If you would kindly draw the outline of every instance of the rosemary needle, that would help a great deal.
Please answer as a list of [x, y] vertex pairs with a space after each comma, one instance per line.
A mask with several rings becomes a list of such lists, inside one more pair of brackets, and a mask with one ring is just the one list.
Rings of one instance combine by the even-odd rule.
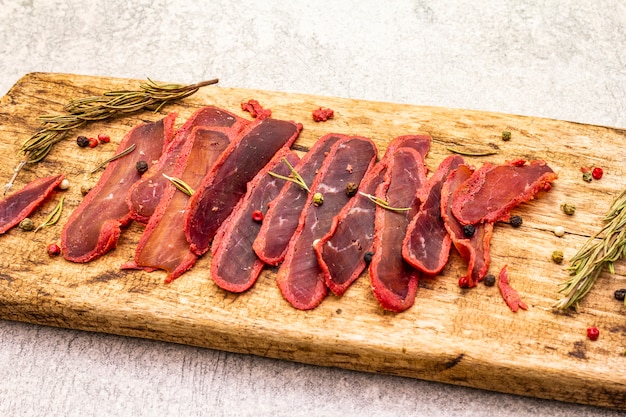
[[291, 172], [292, 177], [288, 177], [269, 171], [269, 175], [285, 180], [293, 182], [297, 184], [302, 188], [308, 192], [310, 192], [309, 188], [301, 176], [289, 162], [284, 156], [282, 159], [288, 166]]
[[450, 147], [446, 147], [447, 150], [453, 153], [454, 153], [465, 156], [488, 156], [493, 155], [499, 153], [496, 151], [487, 151], [477, 152], [465, 151]]
[[367, 193], [359, 192], [359, 194], [360, 194], [381, 207], [386, 208], [384, 209], [395, 211], [408, 211], [412, 208], [409, 207], [405, 208], [401, 208], [391, 207], [387, 201], [383, 199]]
[[92, 174], [108, 164], [108, 163], [120, 158], [132, 152], [136, 148], [136, 144], [132, 144], [131, 146], [117, 154], [114, 155], [110, 158], [106, 160], [101, 163], [91, 171], [90, 170], [90, 174]]
[[571, 278], [561, 284], [560, 292], [566, 294], [552, 306], [561, 309], [567, 309], [571, 307], [577, 307], [579, 301], [586, 296], [605, 267], [614, 274], [614, 263], [623, 257], [626, 253], [626, 190], [624, 190], [615, 200], [604, 219], [605, 223], [604, 227], [594, 235], [590, 237], [578, 252], [570, 261], [569, 271]]
[[189, 196], [192, 196], [195, 192], [192, 187], [191, 187], [186, 183], [182, 180], [178, 178], [169, 176], [164, 173], [162, 175], [172, 183], [176, 188], [184, 193]]
[[24, 159], [18, 163], [10, 180], [5, 186], [4, 195], [11, 188], [17, 176], [26, 163], [35, 163], [44, 159], [49, 153], [54, 145], [64, 139], [68, 131], [83, 126], [89, 122], [103, 120], [113, 117], [121, 116], [143, 110], [152, 110], [156, 112], [170, 102], [182, 99], [195, 93], [202, 87], [218, 83], [218, 79], [187, 85], [157, 83], [148, 78], [147, 82], [140, 84], [140, 89], [135, 91], [131, 90], [109, 91], [97, 96], [71, 100], [63, 109], [69, 114], [57, 115], [46, 115], [39, 118], [43, 127], [23, 143], [20, 150], [24, 155]]

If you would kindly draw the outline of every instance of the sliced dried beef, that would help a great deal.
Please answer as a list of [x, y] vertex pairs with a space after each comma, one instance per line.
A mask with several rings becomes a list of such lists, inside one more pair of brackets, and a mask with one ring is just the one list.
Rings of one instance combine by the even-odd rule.
[[[359, 183], [367, 171], [374, 165], [376, 158], [376, 147], [370, 139], [357, 137], [343, 137], [334, 144], [316, 176], [299, 220], [298, 228], [289, 244], [285, 258], [277, 274], [277, 283], [285, 299], [296, 308], [304, 310], [315, 308], [323, 299], [327, 293], [327, 288], [313, 248], [315, 240], [321, 238], [329, 229], [333, 218], [350, 199], [345, 190], [348, 183]], [[317, 192], [323, 194], [323, 204], [314, 204], [314, 197]]]
[[[142, 269], [150, 271], [161, 269], [167, 271], [166, 283], [171, 282], [193, 266], [198, 258], [191, 250], [185, 235], [183, 226], [184, 212], [189, 199], [188, 195], [180, 191], [172, 184], [168, 183], [164, 188], [161, 200], [149, 221], [141, 237], [135, 254], [134, 261], [123, 265], [121, 269]], [[182, 180], [193, 189], [197, 188], [202, 180], [234, 138], [233, 129], [221, 128], [194, 127], [182, 147], [172, 175]]]
[[464, 226], [452, 215], [452, 201], [454, 193], [464, 182], [471, 177], [473, 171], [469, 166], [464, 164], [459, 166], [453, 171], [449, 175], [442, 188], [441, 195], [441, 213], [444, 221], [444, 225], [456, 249], [467, 264], [467, 272], [468, 288], [475, 287], [487, 274], [490, 262], [490, 244], [493, 231], [493, 223], [479, 223], [474, 226], [474, 233], [469, 237], [464, 233]]
[[445, 227], [441, 212], [441, 191], [443, 184], [451, 171], [455, 169], [464, 162], [462, 157], [458, 155], [452, 155], [442, 161], [433, 175], [428, 180], [426, 186], [421, 189], [417, 197], [421, 203], [419, 211], [409, 225], [403, 244], [402, 251], [404, 258], [407, 262], [427, 275], [436, 275], [444, 268], [448, 260], [451, 244], [451, 239]]
[[377, 197], [387, 202], [390, 207], [410, 210], [397, 211], [380, 207], [376, 208], [374, 245], [373, 250], [374, 254], [371, 261], [369, 271], [373, 293], [383, 308], [391, 311], [398, 312], [404, 311], [413, 305], [417, 290], [420, 273], [402, 258], [402, 244], [408, 225], [419, 209], [419, 200], [415, 197], [426, 181], [424, 164], [421, 155], [413, 149], [403, 147], [397, 150], [389, 160], [384, 181], [378, 188], [376, 192]]
[[505, 302], [511, 311], [516, 312], [520, 309], [527, 310], [527, 306], [521, 298], [519, 294], [515, 289], [511, 287], [509, 282], [507, 270], [507, 264], [501, 270], [499, 274], [498, 281], [498, 287], [501, 294]]
[[233, 292], [242, 292], [248, 290], [256, 281], [264, 265], [263, 261], [258, 258], [252, 247], [252, 243], [256, 237], [261, 227], [261, 223], [253, 217], [261, 213], [260, 219], [266, 213], [268, 204], [277, 196], [286, 181], [269, 174], [270, 171], [283, 176], [289, 176], [291, 172], [289, 166], [283, 161], [284, 157], [294, 167], [299, 161], [299, 157], [285, 146], [274, 157], [248, 184], [246, 194], [238, 203], [233, 212], [217, 231], [212, 246], [212, 260], [210, 270], [211, 278], [222, 289]]
[[[323, 273], [326, 284], [335, 295], [343, 295], [348, 288], [360, 275], [367, 266], [365, 255], [372, 250], [374, 235], [374, 226], [376, 206], [365, 196], [357, 192], [355, 195], [333, 220], [329, 232], [317, 241], [314, 247], [319, 265]], [[383, 182], [387, 164], [389, 159], [399, 148], [404, 147], [416, 149], [424, 158], [429, 150], [431, 138], [426, 135], [409, 135], [395, 138], [388, 146], [386, 153], [382, 160], [369, 171], [358, 186], [358, 191], [371, 195], [375, 194], [377, 187]]]
[[453, 196], [452, 211], [457, 219], [463, 224], [477, 224], [483, 222], [494, 222], [502, 220], [508, 220], [511, 210], [519, 204], [533, 199], [540, 190], [549, 190], [552, 181], [557, 178], [557, 174], [543, 161], [532, 161], [528, 164], [520, 160], [510, 162], [504, 165], [497, 166], [487, 163], [473, 173], [472, 177], [459, 187]]
[[[270, 203], [259, 233], [253, 244], [254, 249], [258, 257], [264, 262], [270, 265], [277, 265], [283, 261], [287, 247], [298, 226], [298, 221], [307, 198], [307, 191], [294, 182], [287, 182], [283, 187], [277, 197]], [[340, 135], [328, 134], [318, 140], [314, 145], [303, 157], [294, 168], [307, 185], [311, 185], [316, 173], [321, 166], [328, 152], [333, 144], [340, 139]]]
[[176, 114], [172, 113], [166, 117], [156, 122], [138, 125], [129, 131], [118, 146], [116, 154], [133, 145], [137, 146], [130, 154], [110, 162], [101, 176], [97, 184], [86, 196], [79, 206], [70, 216], [62, 232], [62, 251], [65, 259], [75, 262], [87, 262], [115, 248], [121, 232], [121, 227], [127, 225], [131, 220], [130, 210], [125, 200], [129, 187], [139, 179], [140, 175], [136, 169], [136, 162], [143, 160], [157, 160], [172, 139]]
[[233, 208], [245, 193], [247, 184], [272, 158], [276, 152], [284, 146], [290, 147], [301, 131], [303, 125], [292, 122], [268, 118], [256, 122], [239, 135], [238, 139], [229, 146], [215, 166], [207, 175], [189, 201], [185, 214], [184, 230], [192, 251], [199, 256], [207, 251], [216, 231], [231, 213]]
[[158, 160], [146, 159], [150, 168], [131, 188], [126, 198], [133, 220], [146, 224], [158, 205], [168, 181], [162, 174], [172, 176], [180, 153], [193, 128], [200, 126], [209, 127], [225, 127], [237, 132], [244, 128], [249, 122], [225, 110], [211, 106], [201, 108], [192, 114], [190, 118], [177, 130], [171, 144]]
[[0, 234], [4, 233], [21, 222], [52, 194], [56, 187], [61, 183], [64, 178], [62, 173], [57, 175], [35, 179], [27, 184], [20, 190], [8, 196], [0, 202]]

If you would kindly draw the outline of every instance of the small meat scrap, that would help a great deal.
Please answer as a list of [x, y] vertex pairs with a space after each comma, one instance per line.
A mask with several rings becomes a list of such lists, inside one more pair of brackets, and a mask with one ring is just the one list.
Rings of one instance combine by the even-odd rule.
[[[344, 137], [335, 143], [323, 163], [311, 187], [294, 236], [289, 244], [285, 259], [277, 274], [278, 287], [287, 301], [297, 309], [306, 310], [315, 308], [323, 299], [327, 293], [327, 288], [313, 248], [314, 242], [328, 232], [333, 218], [351, 198], [345, 192], [346, 185], [351, 182], [359, 183], [367, 171], [374, 165], [376, 157], [376, 147], [371, 140], [359, 137]], [[323, 195], [324, 203], [320, 205], [313, 205], [313, 196], [318, 193]], [[348, 164], [352, 166], [352, 173], [345, 169]]]
[[260, 223], [254, 219], [254, 214], [266, 212], [268, 203], [276, 197], [286, 181], [268, 174], [270, 171], [283, 176], [288, 176], [291, 172], [288, 165], [283, 161], [284, 157], [294, 167], [299, 161], [299, 157], [285, 146], [274, 157], [254, 178], [248, 185], [246, 194], [235, 208], [233, 212], [217, 231], [212, 246], [212, 260], [210, 270], [211, 279], [221, 288], [228, 291], [240, 293], [247, 290], [254, 285], [265, 263], [256, 256], [251, 244], [256, 237], [261, 227]]
[[319, 107], [319, 108], [313, 111], [312, 116], [314, 121], [317, 122], [324, 122], [332, 118], [334, 118], [334, 112], [333, 110], [329, 108]]
[[550, 190], [551, 182], [557, 179], [557, 174], [542, 160], [532, 161], [528, 164], [523, 161], [517, 160], [498, 166], [486, 163], [471, 176], [454, 194], [452, 206], [452, 211], [455, 217], [464, 225], [470, 224], [475, 225], [482, 222], [494, 222], [508, 219], [512, 209], [521, 203], [531, 200], [541, 190]]
[[[369, 198], [357, 192], [353, 197], [333, 220], [329, 232], [317, 241], [314, 247], [318, 260], [319, 265], [323, 272], [325, 281], [330, 290], [336, 295], [343, 295], [348, 288], [360, 275], [367, 266], [365, 255], [371, 253], [374, 237], [374, 227], [376, 207]], [[430, 136], [422, 135], [412, 135], [395, 138], [388, 146], [383, 160], [369, 170], [358, 186], [358, 191], [371, 195], [375, 194], [377, 187], [383, 182], [387, 164], [392, 155], [401, 147], [409, 147], [417, 150], [424, 158], [430, 148]]]
[[375, 234], [373, 248], [374, 253], [369, 270], [373, 293], [383, 308], [391, 311], [398, 312], [404, 311], [413, 305], [417, 290], [420, 273], [405, 261], [402, 256], [402, 243], [409, 224], [418, 211], [419, 207], [419, 200], [415, 197], [422, 186], [426, 183], [424, 163], [422, 157], [416, 150], [409, 148], [399, 148], [390, 158], [384, 181], [377, 189], [376, 197], [386, 201], [390, 207], [400, 209], [410, 209], [399, 211], [380, 207], [376, 207]]
[[508, 277], [507, 268], [506, 264], [501, 270], [499, 274], [498, 281], [498, 287], [501, 294], [505, 302], [508, 306], [513, 312], [517, 312], [519, 308], [527, 311], [527, 306], [521, 299], [521, 298], [516, 290], [510, 286]]
[[131, 220], [131, 214], [125, 198], [129, 189], [140, 177], [135, 167], [138, 160], [157, 160], [173, 137], [173, 126], [176, 115], [172, 113], [157, 122], [138, 125], [129, 131], [122, 140], [117, 149], [116, 154], [133, 145], [137, 146], [131, 153], [108, 164], [95, 187], [87, 194], [79, 206], [70, 216], [62, 232], [62, 253], [67, 260], [75, 262], [88, 262], [115, 248], [121, 232], [121, 227], [127, 225]]
[[20, 190], [8, 196], [0, 202], [0, 234], [3, 234], [21, 222], [46, 200], [60, 184], [64, 178], [64, 174], [62, 174], [36, 179], [30, 182]]
[[149, 163], [150, 168], [130, 189], [126, 198], [133, 220], [146, 224], [156, 208], [160, 201], [168, 181], [163, 175], [172, 176], [180, 153], [192, 130], [197, 126], [212, 127], [222, 127], [229, 128], [236, 133], [250, 123], [225, 110], [210, 105], [199, 109], [177, 130], [171, 143], [161, 157], [155, 163], [147, 157], [143, 159]]
[[[290, 181], [285, 184], [276, 198], [271, 202], [263, 220], [260, 231], [253, 244], [254, 249], [258, 257], [269, 265], [277, 265], [283, 261], [288, 245], [298, 226], [299, 219], [307, 198], [307, 192], [297, 184]], [[328, 134], [319, 139], [294, 168], [306, 184], [311, 185], [316, 174], [333, 144], [343, 136], [334, 134]]]
[[263, 119], [271, 117], [272, 113], [271, 109], [264, 109], [257, 100], [251, 99], [246, 102], [242, 102], [241, 105], [242, 110], [248, 112], [252, 118]]
[[[139, 241], [133, 261], [123, 265], [121, 269], [143, 269], [149, 271], [163, 269], [168, 273], [164, 282], [169, 283], [181, 275], [195, 264], [197, 256], [191, 251], [184, 232], [184, 211], [189, 199], [188, 195], [180, 191], [172, 184], [168, 182], [164, 188], [161, 199], [150, 219]], [[223, 152], [234, 139], [235, 133], [229, 128], [211, 128], [198, 126], [193, 129], [182, 147], [172, 175], [180, 179], [193, 189], [197, 188], [208, 171], [212, 168]]]
[[473, 170], [467, 165], [464, 164], [457, 167], [457, 169], [451, 172], [442, 187], [441, 194], [441, 212], [445, 227], [455, 247], [468, 266], [466, 275], [469, 288], [475, 287], [486, 276], [490, 262], [490, 245], [493, 229], [493, 223], [480, 223], [474, 226], [474, 232], [472, 236], [468, 237], [464, 231], [464, 226], [452, 215], [452, 198], [455, 191], [466, 181], [471, 177]]
[[444, 268], [448, 260], [451, 244], [451, 239], [445, 227], [441, 212], [441, 189], [450, 172], [455, 169], [464, 162], [462, 156], [452, 155], [444, 160], [438, 167], [433, 176], [429, 178], [426, 186], [422, 188], [417, 196], [421, 203], [419, 211], [409, 225], [403, 243], [402, 252], [405, 260], [414, 267], [429, 275], [436, 275]]
[[203, 180], [201, 184], [190, 199], [185, 212], [184, 230], [192, 251], [197, 255], [201, 255], [207, 252], [216, 231], [231, 213], [234, 207], [246, 192], [246, 185], [272, 158], [276, 152], [284, 146], [290, 147], [301, 131], [303, 125], [288, 121], [268, 118], [258, 120], [245, 131], [241, 133], [235, 141], [230, 144], [216, 164]]

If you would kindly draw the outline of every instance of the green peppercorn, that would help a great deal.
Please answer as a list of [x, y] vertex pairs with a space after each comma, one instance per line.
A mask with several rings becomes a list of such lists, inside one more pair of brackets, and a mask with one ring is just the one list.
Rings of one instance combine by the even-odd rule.
[[139, 173], [142, 174], [148, 170], [148, 165], [146, 161], [141, 160], [136, 163], [136, 168]]
[[551, 256], [553, 262], [557, 264], [561, 264], [563, 262], [564, 256], [563, 252], [560, 250], [554, 250]]
[[562, 211], [566, 214], [569, 215], [573, 215], [575, 212], [576, 211], [576, 207], [572, 204], [567, 203], [563, 203], [561, 206]]
[[505, 141], [509, 141], [511, 138], [511, 132], [509, 131], [503, 131], [502, 134], [502, 140]]
[[591, 182], [593, 178], [591, 172], [584, 172], [582, 176], [583, 180], [587, 182]]
[[496, 279], [495, 275], [491, 274], [486, 274], [483, 280], [484, 285], [490, 287], [495, 285]]
[[25, 218], [19, 223], [19, 227], [23, 230], [25, 231], [29, 231], [33, 230], [35, 226], [33, 221], [29, 218]]
[[511, 226], [516, 228], [521, 226], [523, 222], [523, 221], [522, 217], [518, 215], [513, 215], [515, 216], [511, 216], [510, 221]]
[[81, 147], [87, 147], [89, 144], [89, 139], [85, 136], [81, 136], [78, 136], [76, 141], [78, 146]]
[[348, 182], [346, 186], [346, 192], [347, 196], [351, 197], [355, 195], [357, 193], [358, 187], [356, 183], [352, 182]]
[[80, 190], [82, 195], [84, 196], [88, 194], [91, 189], [91, 187], [87, 185], [82, 185]]
[[313, 195], [313, 201], [314, 205], [319, 206], [323, 204], [324, 200], [323, 196], [322, 194], [318, 192]]

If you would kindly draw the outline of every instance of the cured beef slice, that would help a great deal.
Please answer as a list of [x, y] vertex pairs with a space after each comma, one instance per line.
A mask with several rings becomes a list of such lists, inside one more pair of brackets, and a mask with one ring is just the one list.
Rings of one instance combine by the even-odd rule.
[[231, 214], [218, 230], [212, 245], [212, 260], [210, 269], [211, 277], [218, 286], [225, 290], [233, 292], [243, 292], [250, 288], [256, 281], [264, 265], [263, 261], [258, 258], [251, 246], [260, 229], [262, 224], [253, 219], [252, 213], [257, 210], [264, 214], [267, 210], [268, 203], [276, 197], [286, 181], [269, 175], [269, 171], [287, 177], [291, 172], [288, 166], [284, 163], [283, 158], [287, 159], [293, 167], [300, 161], [297, 155], [284, 146], [274, 157], [266, 167], [262, 169], [248, 185], [246, 194], [240, 201]]
[[501, 294], [504, 300], [507, 305], [513, 312], [517, 312], [520, 308], [526, 311], [527, 306], [521, 299], [518, 292], [510, 286], [508, 277], [507, 268], [506, 264], [501, 270], [499, 274], [498, 281], [498, 287]]
[[[376, 207], [367, 197], [357, 193], [333, 219], [329, 232], [325, 235], [313, 246], [327, 286], [336, 295], [341, 296], [360, 275], [367, 265], [364, 259], [365, 254], [371, 251], [374, 238], [374, 227]], [[417, 150], [424, 158], [430, 147], [430, 136], [424, 135], [408, 135], [396, 138], [389, 144], [384, 158], [369, 171], [359, 185], [358, 190], [366, 194], [375, 194], [377, 187], [383, 182], [388, 159], [401, 147], [409, 147]]]
[[208, 106], [199, 109], [177, 130], [173, 140], [166, 150], [156, 162], [149, 159], [145, 161], [151, 165], [148, 171], [130, 189], [126, 198], [133, 220], [146, 224], [161, 200], [165, 188], [169, 181], [163, 175], [173, 176], [177, 161], [180, 153], [193, 128], [198, 126], [211, 127], [227, 127], [237, 132], [246, 126], [249, 122], [227, 111], [212, 106]]
[[48, 198], [64, 178], [63, 174], [36, 179], [30, 182], [23, 188], [0, 201], [0, 234], [2, 234], [18, 224], [37, 208], [40, 204]]
[[443, 269], [448, 259], [451, 245], [451, 239], [445, 227], [441, 212], [441, 191], [443, 184], [451, 171], [455, 169], [464, 162], [462, 156], [453, 155], [443, 160], [432, 177], [428, 179], [426, 186], [422, 188], [418, 196], [421, 203], [419, 211], [408, 226], [408, 230], [403, 242], [402, 252], [405, 260], [414, 267], [428, 275], [436, 275]]
[[523, 161], [514, 161], [503, 165], [497, 166], [487, 163], [474, 173], [454, 194], [452, 206], [452, 211], [455, 217], [463, 224], [476, 224], [482, 222], [494, 222], [508, 219], [512, 209], [521, 203], [531, 200], [541, 190], [550, 188], [550, 182], [557, 178], [557, 174], [543, 161], [531, 161], [528, 165]]
[[200, 186], [190, 199], [185, 213], [184, 228], [188, 242], [191, 244], [191, 250], [197, 255], [202, 255], [207, 251], [216, 231], [230, 214], [235, 206], [246, 191], [246, 185], [272, 158], [277, 151], [284, 146], [290, 147], [301, 131], [302, 125], [287, 121], [268, 118], [260, 120], [243, 133], [241, 137], [229, 146], [214, 167], [203, 180]]
[[[377, 149], [371, 140], [357, 137], [343, 137], [334, 144], [316, 176], [299, 220], [298, 228], [289, 244], [285, 258], [277, 274], [277, 283], [285, 299], [294, 307], [303, 310], [315, 308], [323, 299], [327, 292], [327, 288], [313, 248], [314, 241], [327, 233], [333, 218], [350, 199], [346, 192], [346, 185], [351, 182], [358, 184], [375, 162]], [[320, 192], [324, 198], [323, 205], [313, 205], [313, 195]]]
[[[253, 244], [253, 248], [260, 259], [268, 265], [277, 265], [283, 261], [287, 247], [298, 226], [298, 221], [307, 198], [307, 192], [297, 184], [290, 181], [284, 185], [279, 194], [270, 204], [257, 237]], [[331, 147], [340, 137], [334, 134], [328, 134], [318, 140], [315, 144], [304, 156], [294, 168], [307, 185], [311, 185], [316, 174]]]
[[108, 164], [97, 184], [87, 195], [76, 210], [71, 214], [62, 232], [62, 251], [65, 259], [75, 262], [88, 262], [116, 247], [122, 226], [127, 225], [131, 220], [130, 211], [125, 200], [129, 187], [141, 177], [136, 168], [136, 163], [141, 160], [155, 160], [159, 158], [164, 149], [171, 141], [173, 134], [173, 126], [176, 114], [172, 113], [160, 121], [138, 125], [126, 134], [117, 149], [116, 154], [135, 144], [136, 148], [133, 152]]
[[450, 173], [442, 188], [441, 195], [441, 213], [444, 221], [444, 225], [455, 247], [461, 256], [468, 265], [467, 269], [468, 287], [475, 287], [478, 282], [482, 281], [488, 270], [490, 262], [490, 245], [493, 229], [493, 223], [480, 223], [476, 225], [474, 234], [470, 237], [465, 236], [462, 224], [452, 215], [452, 198], [455, 191], [466, 181], [471, 177], [473, 171], [466, 165], [461, 165], [455, 170]]
[[[193, 266], [198, 257], [191, 251], [185, 235], [183, 226], [184, 213], [189, 197], [170, 183], [166, 185], [160, 202], [150, 219], [140, 239], [133, 262], [123, 265], [122, 269], [143, 269], [151, 271], [157, 269], [163, 269], [168, 273], [165, 282], [171, 282]], [[196, 127], [192, 131], [188, 139], [181, 150], [173, 175], [182, 180], [193, 189], [197, 188], [206, 174], [212, 167], [233, 139], [233, 133], [231, 129], [219, 128]]]
[[375, 296], [383, 308], [395, 312], [401, 312], [413, 305], [420, 273], [405, 261], [402, 256], [402, 243], [410, 221], [417, 212], [419, 207], [419, 200], [415, 197], [426, 181], [423, 160], [420, 154], [412, 148], [400, 148], [390, 157], [384, 181], [377, 189], [376, 196], [385, 200], [392, 208], [411, 208], [407, 211], [394, 211], [380, 207], [376, 208], [374, 245], [373, 250], [374, 254], [369, 269], [372, 289]]

